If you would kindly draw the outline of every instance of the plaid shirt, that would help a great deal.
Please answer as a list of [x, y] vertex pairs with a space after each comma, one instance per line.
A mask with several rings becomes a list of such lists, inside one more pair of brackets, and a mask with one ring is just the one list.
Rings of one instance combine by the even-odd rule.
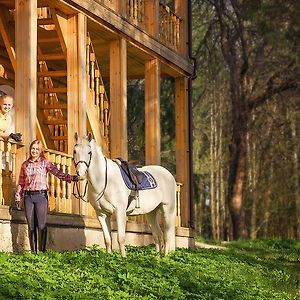
[[48, 190], [48, 180], [47, 175], [49, 171], [51, 173], [60, 179], [66, 181], [70, 183], [73, 177], [72, 175], [66, 174], [61, 171], [53, 164], [48, 160], [41, 157], [36, 161], [27, 160], [22, 164], [20, 172], [19, 181], [15, 197], [19, 200], [23, 195], [25, 191], [29, 191]]

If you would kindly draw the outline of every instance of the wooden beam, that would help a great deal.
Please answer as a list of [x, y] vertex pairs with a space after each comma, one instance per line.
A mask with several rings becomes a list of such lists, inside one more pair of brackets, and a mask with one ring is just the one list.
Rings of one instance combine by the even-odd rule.
[[[28, 146], [30, 142], [36, 138], [36, 129], [37, 85], [37, 66], [36, 68], [37, 60], [37, 0], [25, 1], [16, 1], [15, 2], [16, 12], [15, 10], [16, 32], [15, 44], [16, 46], [16, 84], [15, 88], [16, 94], [15, 104], [16, 110], [16, 131], [23, 133], [23, 140], [26, 141], [25, 149], [28, 151]], [[23, 158], [27, 157], [25, 154]]]
[[149, 61], [145, 64], [145, 162], [147, 165], [152, 164], [160, 164], [160, 151], [161, 147], [160, 122], [160, 65], [158, 59], [153, 60]]
[[188, 84], [187, 79], [182, 77], [175, 79], [175, 95], [176, 131], [176, 181], [182, 183], [180, 196], [181, 218], [182, 226], [189, 227], [190, 216], [189, 185], [189, 167], [189, 139], [188, 112], [188, 101], [187, 88]]
[[11, 39], [9, 35], [10, 31], [9, 28], [5, 14], [5, 10], [2, 8], [0, 8], [0, 30], [6, 49], [11, 63], [15, 72], [16, 68], [16, 57], [14, 47], [11, 41]]
[[64, 36], [61, 29], [60, 24], [58, 20], [58, 19], [55, 8], [53, 7], [50, 8], [50, 9], [53, 21], [55, 25], [55, 27], [59, 40], [61, 47], [65, 57], [67, 56], [67, 47], [65, 41]]
[[128, 156], [127, 141], [127, 51], [126, 42], [123, 38], [119, 40], [115, 40], [110, 43], [110, 112], [111, 116], [110, 121], [111, 127], [110, 125], [111, 151], [111, 157], [121, 157], [126, 160]]

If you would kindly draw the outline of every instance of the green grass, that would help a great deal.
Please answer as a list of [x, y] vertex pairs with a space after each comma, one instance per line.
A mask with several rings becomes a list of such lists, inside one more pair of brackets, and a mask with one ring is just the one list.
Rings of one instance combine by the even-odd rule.
[[280, 300], [289, 299], [300, 299], [300, 247], [299, 242], [287, 241], [242, 241], [228, 244], [226, 250], [193, 249], [195, 250], [179, 249], [165, 258], [156, 254], [153, 247], [127, 247], [127, 258], [123, 258], [116, 252], [110, 255], [96, 247], [85, 250], [70, 252], [49, 252], [36, 255], [29, 253], [0, 253], [0, 299], [100, 299], [224, 299], [276, 299]]

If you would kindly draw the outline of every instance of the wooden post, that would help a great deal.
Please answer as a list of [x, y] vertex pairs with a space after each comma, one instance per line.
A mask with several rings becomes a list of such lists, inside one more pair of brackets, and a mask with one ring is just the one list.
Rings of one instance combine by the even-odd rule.
[[126, 16], [126, 1], [120, 0], [113, 0], [112, 2], [111, 0], [112, 6], [113, 8], [115, 12], [116, 12], [120, 15], [124, 17]]
[[188, 112], [188, 101], [187, 88], [188, 84], [187, 79], [183, 77], [175, 79], [175, 96], [176, 130], [176, 181], [182, 183], [180, 196], [181, 196], [180, 202], [181, 212], [181, 224], [185, 227], [189, 227], [190, 216], [189, 185], [189, 167], [189, 139]]
[[86, 127], [87, 123], [86, 112], [86, 106], [85, 106], [87, 94], [87, 81], [86, 58], [86, 50], [87, 28], [87, 20], [86, 16], [79, 12], [78, 17], [78, 85], [79, 89], [78, 91], [79, 97], [78, 101], [79, 115], [79, 124], [78, 132], [80, 136], [86, 134]]
[[147, 32], [154, 37], [157, 38], [159, 33], [159, 0], [154, 0], [150, 1], [145, 1], [145, 6], [146, 4], [145, 11], [147, 12], [146, 27]]
[[68, 124], [72, 124], [74, 126], [68, 126], [68, 154], [72, 154], [74, 143], [74, 136], [75, 132], [78, 132], [79, 126], [79, 117], [78, 119], [79, 111], [79, 90], [78, 81], [79, 73], [78, 62], [79, 58], [77, 42], [78, 38], [78, 27], [77, 16], [73, 16], [67, 20], [67, 97], [68, 101], [67, 104], [68, 120]]
[[[37, 0], [25, 1], [16, 0], [15, 3], [16, 36], [15, 40], [16, 50], [16, 82], [15, 86], [16, 96], [15, 102], [16, 112], [16, 132], [21, 132], [23, 135], [23, 140], [26, 142], [25, 151], [18, 157], [18, 164], [27, 156], [25, 152], [28, 152], [29, 144], [32, 141], [36, 138], [36, 117], [37, 95]], [[17, 170], [19, 171], [21, 165], [18, 165]]]
[[123, 39], [112, 41], [110, 45], [110, 111], [111, 115], [110, 120], [111, 128], [110, 126], [111, 148], [111, 157], [121, 157], [126, 160], [128, 156], [127, 147], [127, 52], [126, 41]]
[[187, 24], [188, 10], [188, 1], [184, 0], [175, 0], [175, 13], [181, 20], [180, 24], [179, 39], [179, 53], [185, 57], [187, 57], [188, 53], [188, 46], [187, 42], [188, 36], [188, 28]]
[[160, 133], [160, 65], [158, 59], [154, 59], [145, 63], [145, 69], [145, 164], [160, 164], [160, 151], [161, 147], [160, 142], [161, 142]]

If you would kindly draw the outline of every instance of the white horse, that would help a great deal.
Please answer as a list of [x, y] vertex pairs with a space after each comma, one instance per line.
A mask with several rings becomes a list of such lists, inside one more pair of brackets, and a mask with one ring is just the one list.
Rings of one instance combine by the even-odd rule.
[[[119, 167], [115, 161], [105, 158], [101, 149], [89, 135], [80, 139], [76, 133], [75, 138], [76, 142], [74, 148], [74, 161], [77, 174], [81, 180], [88, 179], [88, 199], [95, 210], [103, 231], [104, 239], [106, 247], [106, 251], [110, 253], [112, 250], [111, 223], [111, 214], [116, 213], [117, 237], [120, 251], [122, 256], [125, 256], [125, 236], [127, 215], [134, 215], [147, 214], [157, 252], [162, 251], [167, 255], [169, 251], [175, 250], [175, 230], [176, 204], [176, 182], [172, 174], [164, 168], [156, 165], [146, 166], [139, 169], [141, 171], [146, 171], [153, 175], [157, 183], [157, 187], [152, 189], [143, 190], [139, 190], [138, 194], [139, 198], [139, 206], [136, 200], [129, 202], [132, 191], [128, 189], [123, 180]], [[162, 232], [159, 222], [158, 211], [162, 211], [164, 222], [164, 232]]]

